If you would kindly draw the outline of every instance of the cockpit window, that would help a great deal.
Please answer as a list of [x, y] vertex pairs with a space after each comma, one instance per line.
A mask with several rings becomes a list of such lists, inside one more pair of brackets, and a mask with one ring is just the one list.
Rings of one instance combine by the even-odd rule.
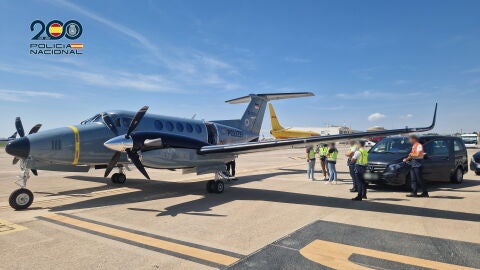
[[98, 114], [81, 122], [82, 125], [84, 125], [95, 122], [102, 122], [101, 114]]
[[122, 117], [122, 125], [125, 127], [129, 127], [130, 124], [132, 120], [132, 118], [128, 118], [124, 117], [123, 119]]

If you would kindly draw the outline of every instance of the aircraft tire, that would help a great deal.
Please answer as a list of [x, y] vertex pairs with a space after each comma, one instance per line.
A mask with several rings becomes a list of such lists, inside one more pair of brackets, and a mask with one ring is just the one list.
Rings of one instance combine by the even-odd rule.
[[33, 203], [34, 197], [33, 193], [29, 190], [25, 188], [20, 188], [11, 193], [10, 197], [9, 198], [9, 204], [13, 209], [18, 210], [22, 210], [26, 209]]
[[207, 180], [206, 186], [207, 192], [210, 193], [214, 193], [215, 191], [215, 181], [213, 180], [209, 180], [208, 182]]
[[119, 173], [117, 177], [117, 182], [115, 183], [124, 184], [126, 181], [126, 175], [122, 173]]
[[215, 187], [215, 193], [222, 193], [224, 191], [225, 185], [223, 181], [221, 180], [217, 180], [215, 183], [214, 189]]

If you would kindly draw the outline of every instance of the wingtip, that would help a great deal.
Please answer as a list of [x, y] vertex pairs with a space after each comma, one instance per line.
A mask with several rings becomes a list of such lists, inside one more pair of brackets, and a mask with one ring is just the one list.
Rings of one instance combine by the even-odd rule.
[[433, 129], [435, 127], [437, 114], [438, 103], [435, 103], [435, 106], [433, 120], [431, 125], [431, 129]]

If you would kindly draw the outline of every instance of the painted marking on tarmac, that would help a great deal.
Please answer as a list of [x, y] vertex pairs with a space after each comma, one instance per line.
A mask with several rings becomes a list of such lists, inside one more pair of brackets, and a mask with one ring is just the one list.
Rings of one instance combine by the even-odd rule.
[[112, 225], [70, 215], [64, 214], [54, 214], [46, 216], [38, 217], [39, 219], [52, 222], [61, 225], [91, 233], [111, 239], [157, 251], [208, 265], [219, 267], [220, 266], [228, 266], [238, 261], [242, 255], [230, 252], [174, 240], [163, 237]]
[[227, 268], [231, 270], [264, 269], [349, 269], [353, 270], [376, 269], [480, 269], [480, 258], [478, 254], [480, 244], [412, 234], [403, 233], [326, 221], [315, 221], [249, 255], [244, 257], [234, 264]]
[[304, 256], [304, 257], [312, 261], [327, 267], [338, 269], [365, 270], [373, 268], [363, 266], [349, 260], [352, 255], [357, 254], [384, 260], [391, 261], [414, 266], [432, 269], [457, 270], [472, 270], [476, 268], [467, 267], [418, 258], [364, 248], [320, 240], [317, 239], [298, 251]]
[[10, 222], [5, 220], [0, 220], [0, 235], [3, 235], [15, 232], [26, 230], [27, 228]]

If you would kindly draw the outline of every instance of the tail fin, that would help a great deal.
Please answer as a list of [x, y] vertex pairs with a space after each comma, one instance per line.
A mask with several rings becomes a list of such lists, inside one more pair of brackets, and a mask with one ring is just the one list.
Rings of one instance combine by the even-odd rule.
[[250, 94], [250, 95], [226, 101], [227, 103], [234, 104], [250, 102], [245, 112], [240, 121], [239, 126], [244, 131], [249, 133], [252, 138], [258, 138], [263, 120], [266, 107], [268, 101], [273, 100], [293, 98], [312, 96], [315, 94], [308, 92], [298, 92], [294, 93], [282, 93], [260, 94]]
[[272, 104], [270, 102], [269, 105], [269, 109], [271, 121], [271, 125], [272, 131], [275, 131], [284, 129], [284, 127], [280, 124], [275, 112], [275, 111]]

